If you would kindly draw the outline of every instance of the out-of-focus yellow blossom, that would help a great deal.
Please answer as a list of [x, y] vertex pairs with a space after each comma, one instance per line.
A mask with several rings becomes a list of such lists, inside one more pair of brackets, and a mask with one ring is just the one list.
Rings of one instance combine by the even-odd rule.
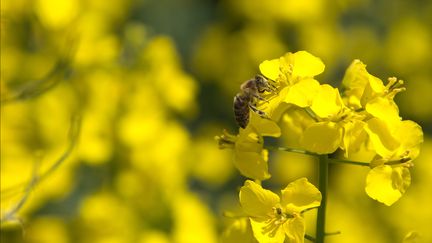
[[225, 1], [227, 6], [234, 11], [238, 12], [246, 17], [255, 21], [268, 21], [275, 20], [287, 22], [307, 22], [315, 20], [321, 16], [324, 12], [325, 1], [319, 0], [314, 0], [306, 2], [301, 2], [293, 0], [287, 0], [282, 2], [274, 0], [263, 2], [255, 0], [249, 1], [242, 0], [238, 1]]
[[195, 80], [181, 69], [179, 57], [175, 49], [174, 43], [167, 37], [160, 36], [153, 39], [146, 47], [141, 57], [142, 62], [147, 65], [147, 72], [146, 76], [148, 79], [155, 87], [164, 102], [175, 110], [184, 113], [190, 111], [194, 112], [195, 108], [194, 98], [197, 91]]
[[428, 74], [418, 74], [410, 78], [410, 81], [406, 83], [406, 87], [409, 92], [405, 92], [398, 97], [400, 102], [399, 106], [402, 112], [408, 116], [416, 120], [423, 121], [425, 125], [432, 123], [432, 106], [422, 104], [432, 104], [432, 96], [428, 94], [430, 94], [430, 90], [432, 90], [432, 83]]
[[[232, 92], [237, 89], [241, 82], [250, 78], [252, 74], [256, 72], [256, 66], [263, 60], [283, 53], [286, 48], [282, 41], [277, 38], [277, 29], [271, 25], [259, 24], [260, 25], [247, 26], [236, 32], [231, 31], [228, 26], [218, 25], [210, 27], [201, 38], [193, 61], [195, 71], [200, 78], [200, 80], [218, 82], [228, 92]], [[263, 46], [267, 48], [260, 48]]]
[[403, 243], [416, 243], [420, 241], [421, 240], [421, 236], [418, 232], [414, 231], [412, 231], [405, 235], [405, 237], [403, 239]]
[[432, 33], [426, 22], [420, 19], [416, 19], [412, 17], [399, 18], [393, 26], [385, 41], [386, 41], [386, 47], [384, 55], [387, 57], [388, 65], [402, 74], [410, 74], [414, 72], [421, 72], [420, 70], [428, 69], [428, 63], [430, 63], [432, 59], [430, 54], [432, 50]]
[[220, 186], [232, 177], [234, 170], [231, 160], [230, 151], [220, 150], [214, 145], [214, 140], [210, 140], [210, 135], [205, 137], [207, 138], [202, 137], [198, 139], [194, 140], [192, 147], [194, 148], [191, 152], [191, 161], [190, 165], [193, 176], [207, 185], [214, 187]]
[[73, 242], [69, 239], [71, 238], [68, 231], [67, 226], [61, 218], [51, 217], [41, 217], [33, 222], [26, 230], [26, 235], [25, 242], [36, 243], [36, 242], [57, 243], [66, 243]]
[[153, 231], [147, 231], [143, 233], [142, 232], [142, 236], [138, 242], [139, 243], [169, 243], [170, 241], [170, 240], [167, 234], [163, 232]]
[[[35, 2], [35, 8], [38, 15], [43, 24], [50, 28], [57, 29], [62, 28], [68, 25], [76, 17], [80, 10], [79, 1], [69, 0], [63, 0], [59, 1], [53, 0], [39, 0]], [[54, 8], [57, 11], [53, 11]]]
[[260, 242], [282, 242], [286, 239], [290, 242], [304, 242], [305, 229], [305, 225], [302, 213], [305, 210], [319, 206], [321, 201], [321, 194], [315, 186], [308, 182], [307, 178], [301, 178], [289, 184], [286, 188], [282, 190], [282, 194], [281, 198], [272, 192], [263, 188], [259, 185], [252, 181], [246, 181], [239, 194], [240, 202], [245, 213], [249, 216], [254, 236]]
[[175, 200], [173, 200], [173, 216], [174, 220], [173, 235], [173, 242], [180, 243], [195, 243], [204, 242], [215, 243], [217, 242], [217, 238], [214, 226], [214, 220], [208, 208], [196, 196], [189, 193], [178, 194]]
[[79, 231], [83, 233], [79, 235], [79, 242], [131, 242], [136, 236], [135, 234], [138, 221], [136, 216], [127, 205], [121, 199], [110, 193], [102, 192], [103, 193], [98, 193], [86, 198], [81, 204], [79, 209], [80, 219]]

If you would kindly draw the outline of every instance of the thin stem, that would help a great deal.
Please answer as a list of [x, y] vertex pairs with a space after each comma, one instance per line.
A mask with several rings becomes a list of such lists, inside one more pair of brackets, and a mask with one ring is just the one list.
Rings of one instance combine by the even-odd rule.
[[331, 236], [341, 234], [341, 231], [334, 231], [336, 232], [331, 232], [324, 234], [327, 236]]
[[365, 162], [353, 161], [348, 160], [340, 159], [329, 158], [328, 161], [330, 163], [339, 163], [355, 165], [364, 166], [370, 166], [370, 163]]
[[297, 149], [292, 148], [282, 147], [267, 146], [264, 148], [271, 150], [283, 151], [287, 152], [291, 152], [301, 154], [311, 155], [316, 156], [320, 156], [317, 154], [309, 151]]
[[[305, 150], [290, 148], [284, 147], [266, 146], [265, 148], [270, 150], [277, 151], [291, 152], [295, 153], [302, 154], [310, 155], [318, 157], [322, 155], [316, 153]], [[353, 161], [349, 160], [333, 158], [327, 158], [328, 163], [332, 163], [347, 164], [361, 166], [370, 166], [370, 162]], [[403, 158], [401, 159], [388, 161], [383, 163], [386, 165], [396, 165], [405, 163], [409, 161], [411, 159], [407, 158]]]
[[320, 191], [322, 195], [322, 199], [320, 207], [319, 206], [317, 215], [316, 234], [316, 242], [319, 243], [324, 243], [325, 233], [326, 208], [327, 200], [327, 196], [328, 174], [328, 163], [329, 163], [327, 155], [321, 155], [319, 158], [319, 191]]
[[312, 242], [315, 242], [317, 240], [311, 236], [307, 234], [305, 234], [304, 238]]
[[309, 116], [317, 122], [319, 122], [318, 116], [314, 113], [310, 107], [308, 107], [304, 109]]

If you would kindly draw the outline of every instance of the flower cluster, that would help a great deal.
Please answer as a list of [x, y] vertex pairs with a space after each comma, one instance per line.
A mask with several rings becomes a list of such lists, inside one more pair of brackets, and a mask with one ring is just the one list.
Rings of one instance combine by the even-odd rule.
[[[396, 94], [404, 90], [403, 81], [391, 77], [385, 85], [382, 80], [368, 73], [365, 64], [355, 59], [346, 71], [342, 81], [342, 92], [328, 84], [322, 84], [314, 78], [324, 71], [325, 66], [321, 60], [305, 51], [300, 51], [295, 53], [288, 53], [279, 58], [262, 62], [259, 67], [261, 72], [276, 89], [262, 92], [262, 98], [256, 101], [257, 110], [263, 111], [261, 115], [251, 110], [249, 123], [245, 129], [240, 128], [238, 135], [231, 135], [226, 132], [217, 139], [221, 148], [229, 147], [235, 150], [235, 165], [244, 176], [258, 180], [264, 180], [270, 178], [267, 165], [268, 153], [263, 141], [265, 136], [279, 137], [290, 141], [291, 150], [314, 155], [327, 155], [331, 161], [352, 163], [371, 166], [366, 181], [366, 192], [370, 197], [390, 206], [399, 199], [410, 184], [410, 175], [409, 168], [413, 165], [412, 161], [418, 156], [420, 144], [424, 141], [421, 127], [413, 121], [401, 119], [397, 105], [393, 100]], [[241, 204], [247, 212], [249, 205], [244, 201], [255, 199], [251, 197], [244, 198], [246, 189], [242, 188], [240, 195]], [[252, 219], [252, 227], [255, 237], [259, 239], [257, 227]], [[253, 183], [248, 181], [244, 187], [251, 188]], [[277, 207], [274, 213], [268, 215], [279, 216]], [[259, 201], [264, 197], [255, 197]]]

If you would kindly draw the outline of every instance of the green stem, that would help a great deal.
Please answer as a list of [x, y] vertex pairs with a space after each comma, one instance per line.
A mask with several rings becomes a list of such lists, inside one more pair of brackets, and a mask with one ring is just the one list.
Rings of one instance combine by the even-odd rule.
[[339, 163], [355, 165], [364, 166], [370, 166], [370, 163], [364, 162], [354, 161], [339, 159], [330, 158], [328, 162], [331, 163]]
[[316, 242], [319, 243], [324, 243], [325, 233], [325, 224], [326, 212], [327, 196], [328, 174], [328, 165], [329, 161], [327, 155], [323, 155], [319, 156], [319, 191], [320, 191], [322, 195], [322, 199], [320, 207], [318, 208], [316, 228]]
[[296, 149], [292, 148], [282, 147], [267, 146], [264, 148], [271, 150], [283, 151], [287, 152], [291, 152], [300, 154], [304, 154], [309, 155], [318, 156], [318, 154], [304, 150]]
[[[302, 154], [310, 155], [318, 157], [322, 155], [316, 153], [305, 150], [291, 148], [283, 147], [266, 146], [265, 148], [270, 150], [277, 151], [291, 152], [295, 153]], [[334, 158], [327, 158], [328, 163], [332, 163], [347, 164], [361, 166], [370, 166], [370, 162], [353, 161], [349, 160]], [[407, 158], [403, 158], [401, 159], [384, 162], [385, 165], [396, 165], [405, 163], [409, 161], [411, 159]]]

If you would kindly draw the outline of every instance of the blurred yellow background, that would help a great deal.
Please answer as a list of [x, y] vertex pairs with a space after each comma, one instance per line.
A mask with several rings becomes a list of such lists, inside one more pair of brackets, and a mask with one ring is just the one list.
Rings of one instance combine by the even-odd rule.
[[[411, 231], [419, 232], [418, 242], [432, 242], [432, 162], [432, 1], [312, 0], [307, 1], [285, 0], [178, 0], [88, 0], [2, 0], [1, 5], [1, 203], [2, 218], [8, 219], [1, 229], [1, 242], [69, 243], [74, 242], [116, 243], [125, 242], [156, 243], [174, 242], [179, 243], [218, 242], [222, 231], [230, 221], [222, 212], [238, 210], [238, 190], [245, 180], [232, 166], [232, 151], [219, 150], [213, 138], [225, 128], [233, 132], [237, 129], [232, 113], [232, 98], [238, 91], [240, 84], [257, 73], [259, 62], [278, 57], [289, 51], [305, 50], [321, 58], [327, 67], [320, 80], [338, 86], [348, 65], [357, 58], [367, 64], [370, 72], [384, 80], [388, 77], [395, 76], [405, 81], [406, 91], [396, 97], [402, 118], [414, 120], [421, 125], [425, 134], [425, 143], [412, 171], [412, 186], [394, 206], [388, 207], [370, 199], [364, 192], [364, 179], [368, 169], [336, 164], [330, 168], [330, 186], [327, 222], [328, 231], [341, 231], [341, 235], [329, 236], [326, 242], [400, 242]], [[296, 178], [307, 176], [312, 183], [317, 182], [314, 160], [310, 157], [274, 151], [270, 156], [271, 180], [265, 184], [277, 191]], [[313, 234], [314, 214], [308, 215], [308, 233]]]

